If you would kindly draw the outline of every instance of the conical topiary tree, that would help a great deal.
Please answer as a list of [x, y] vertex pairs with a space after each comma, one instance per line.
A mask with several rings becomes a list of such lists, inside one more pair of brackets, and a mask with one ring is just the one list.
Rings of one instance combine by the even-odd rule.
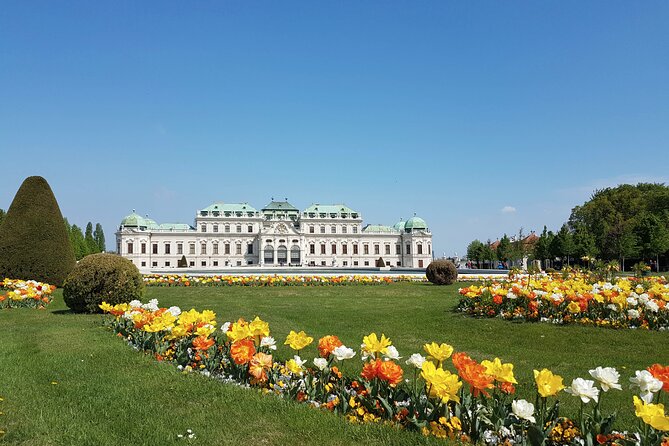
[[4, 221], [0, 228], [0, 277], [40, 281], [60, 286], [75, 264], [75, 258], [57, 201], [47, 181], [39, 176], [32, 176], [24, 180], [9, 208]]

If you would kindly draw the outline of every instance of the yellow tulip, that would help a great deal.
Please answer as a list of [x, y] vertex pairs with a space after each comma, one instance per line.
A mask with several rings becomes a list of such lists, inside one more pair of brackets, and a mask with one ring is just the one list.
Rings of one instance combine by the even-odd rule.
[[462, 382], [458, 380], [458, 376], [441, 368], [437, 368], [432, 362], [426, 361], [422, 367], [421, 376], [425, 381], [428, 387], [431, 397], [440, 399], [444, 403], [451, 401], [455, 401], [459, 402], [458, 392], [462, 386]]
[[643, 420], [647, 424], [656, 429], [662, 431], [669, 431], [669, 417], [666, 416], [664, 412], [664, 404], [648, 404], [646, 403], [636, 396], [633, 397], [635, 409], [635, 415]]
[[535, 381], [537, 385], [538, 393], [543, 397], [554, 396], [560, 391], [565, 388], [562, 377], [558, 375], [555, 375], [547, 369], [543, 369], [540, 371], [534, 370]]
[[383, 354], [387, 353], [388, 347], [392, 345], [391, 339], [387, 338], [382, 333], [380, 340], [375, 333], [371, 333], [363, 338], [364, 349], [367, 353], [372, 354], [378, 353]]
[[305, 332], [301, 330], [298, 334], [295, 331], [291, 330], [286, 339], [284, 345], [289, 345], [293, 349], [299, 351], [313, 342], [313, 337], [307, 336]]
[[257, 317], [249, 324], [249, 328], [253, 336], [257, 336], [264, 337], [269, 336], [270, 331], [269, 329], [269, 325], [267, 322], [263, 321], [258, 317]]
[[503, 364], [499, 358], [496, 358], [492, 361], [483, 360], [481, 363], [486, 369], [487, 374], [494, 377], [496, 381], [517, 384], [513, 372], [513, 364], [509, 363]]
[[452, 346], [444, 343], [438, 345], [434, 341], [430, 344], [425, 344], [424, 349], [428, 354], [432, 358], [439, 362], [442, 362], [450, 357], [454, 350]]

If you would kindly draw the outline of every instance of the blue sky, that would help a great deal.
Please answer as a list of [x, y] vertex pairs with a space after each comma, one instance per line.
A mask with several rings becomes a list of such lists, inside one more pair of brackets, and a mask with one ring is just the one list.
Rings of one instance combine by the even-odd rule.
[[504, 233], [557, 228], [568, 218], [571, 208], [586, 201], [595, 188], [640, 181], [669, 182], [669, 2], [663, 1], [445, 2], [346, 1], [326, 2], [52, 2], [4, 1], [0, 10], [0, 148], [3, 176], [0, 207], [6, 210], [24, 177], [41, 174], [50, 182], [66, 218], [82, 226], [89, 220], [103, 224], [110, 248], [119, 221], [134, 208], [160, 222], [193, 222], [195, 211], [215, 201], [247, 201], [259, 208], [273, 198], [287, 198], [300, 209], [316, 202], [343, 202], [361, 212], [366, 223], [393, 224], [416, 213], [427, 221], [433, 233], [435, 253], [462, 254], [471, 239], [494, 239]]

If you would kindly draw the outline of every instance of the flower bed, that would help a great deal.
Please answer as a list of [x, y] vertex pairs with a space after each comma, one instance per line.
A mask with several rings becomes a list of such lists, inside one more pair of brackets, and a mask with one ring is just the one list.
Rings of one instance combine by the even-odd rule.
[[56, 288], [55, 286], [31, 280], [26, 281], [9, 279], [5, 278], [0, 284], [0, 308], [19, 308], [24, 307], [42, 309], [51, 302], [52, 298], [51, 294]]
[[263, 286], [330, 286], [353, 285], [377, 285], [401, 282], [426, 281], [425, 277], [420, 280], [410, 276], [367, 276], [358, 275], [348, 276], [344, 275], [338, 276], [285, 276], [279, 275], [245, 276], [218, 275], [212, 276], [165, 275], [144, 275], [144, 281], [147, 286]]
[[506, 280], [490, 281], [460, 289], [461, 298], [456, 310], [478, 317], [499, 317], [510, 320], [551, 322], [557, 324], [576, 323], [617, 328], [635, 328], [665, 330], [669, 328], [669, 285], [664, 277], [649, 277], [641, 279], [627, 278], [618, 278], [610, 282], [595, 282], [586, 275], [575, 273], [566, 277], [545, 275], [514, 278]]
[[[160, 308], [155, 299], [144, 305], [137, 301], [113, 306], [103, 303], [100, 309], [113, 316], [108, 320], [115, 333], [136, 348], [152, 354], [159, 360], [173, 362], [183, 372], [197, 372], [228, 382], [259, 389], [265, 393], [291, 399], [343, 415], [351, 422], [384, 422], [433, 436], [476, 443], [495, 444], [622, 444], [628, 442], [644, 445], [658, 445], [669, 440], [661, 433], [669, 430], [669, 420], [662, 405], [656, 402], [662, 392], [669, 392], [669, 367], [656, 364], [643, 371], [637, 371], [630, 381], [639, 394], [631, 402], [640, 421], [638, 433], [621, 433], [613, 430], [614, 415], [603, 415], [598, 408], [603, 392], [622, 389], [616, 369], [599, 367], [589, 371], [593, 380], [577, 378], [566, 388], [562, 378], [545, 369], [534, 371], [537, 396], [534, 404], [522, 399], [514, 399], [516, 381], [513, 365], [497, 358], [479, 363], [463, 352], [455, 352], [452, 346], [433, 342], [422, 347], [427, 357], [419, 353], [412, 354], [405, 363], [413, 370], [408, 380], [399, 362], [401, 355], [386, 336], [372, 333], [364, 337], [359, 351], [346, 347], [336, 335], [329, 335], [318, 340], [318, 356], [308, 364], [299, 354], [315, 340], [302, 331], [289, 333], [284, 341], [296, 354], [286, 361], [275, 360], [276, 341], [270, 334], [269, 324], [257, 317], [249, 323], [243, 319], [218, 325], [213, 311], [182, 311], [179, 307]], [[563, 390], [583, 401], [579, 414], [568, 418], [560, 415], [556, 396]], [[362, 361], [359, 377], [344, 376], [339, 369], [341, 362], [353, 360], [357, 355]], [[445, 367], [451, 361], [456, 374]]]

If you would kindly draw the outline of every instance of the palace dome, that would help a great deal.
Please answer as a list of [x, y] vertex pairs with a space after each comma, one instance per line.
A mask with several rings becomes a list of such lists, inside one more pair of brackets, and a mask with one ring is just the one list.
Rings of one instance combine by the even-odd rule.
[[405, 230], [409, 232], [416, 230], [427, 230], [428, 227], [426, 222], [421, 218], [416, 216], [414, 216], [407, 221], [404, 226]]
[[120, 225], [123, 227], [147, 227], [147, 222], [143, 217], [136, 213], [133, 208], [133, 212], [129, 215], [123, 218]]

